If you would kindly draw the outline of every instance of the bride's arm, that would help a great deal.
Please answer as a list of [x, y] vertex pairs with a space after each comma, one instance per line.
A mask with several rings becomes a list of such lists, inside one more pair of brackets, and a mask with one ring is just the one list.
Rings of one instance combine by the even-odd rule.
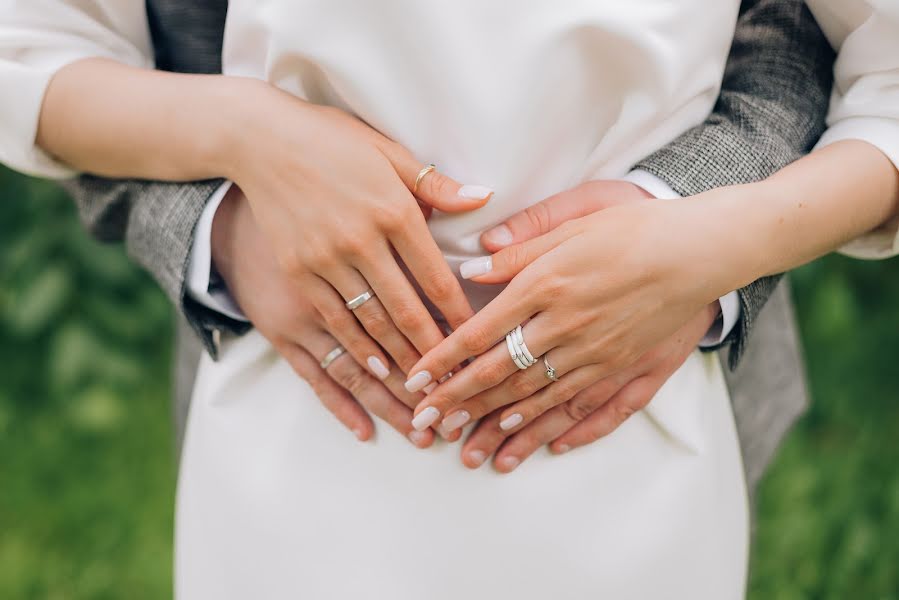
[[140, 68], [103, 58], [92, 58], [79, 61], [60, 69], [51, 80], [45, 93], [36, 136], [37, 145], [46, 152], [78, 170], [112, 178], [135, 178], [174, 181], [188, 181], [234, 175], [229, 151], [241, 146], [241, 130], [246, 134], [247, 116], [253, 114], [253, 107], [267, 106], [276, 90], [259, 81], [213, 75], [178, 74]]
[[744, 279], [789, 270], [842, 247], [860, 236], [889, 239], [881, 255], [890, 255], [895, 235], [895, 219], [899, 210], [899, 170], [883, 152], [868, 142], [857, 140], [843, 140], [814, 152], [762, 182], [734, 188], [720, 188], [695, 197], [696, 202], [702, 204], [701, 210], [709, 219], [726, 218], [736, 225], [727, 232], [733, 251], [733, 272], [742, 273]]

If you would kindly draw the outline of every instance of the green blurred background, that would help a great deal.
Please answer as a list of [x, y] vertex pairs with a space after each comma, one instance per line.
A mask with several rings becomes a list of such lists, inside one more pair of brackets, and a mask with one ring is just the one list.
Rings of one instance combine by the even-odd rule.
[[[129, 263], [120, 247], [97, 245], [82, 231], [71, 203], [55, 187], [16, 176], [0, 168], [0, 599], [154, 599], [171, 597], [172, 528], [175, 469], [169, 395], [172, 309], [150, 278]], [[814, 406], [784, 446], [760, 490], [750, 596], [754, 600], [823, 598], [899, 599], [899, 305], [899, 260], [867, 263], [833, 256], [798, 271], [794, 278], [813, 395]]]

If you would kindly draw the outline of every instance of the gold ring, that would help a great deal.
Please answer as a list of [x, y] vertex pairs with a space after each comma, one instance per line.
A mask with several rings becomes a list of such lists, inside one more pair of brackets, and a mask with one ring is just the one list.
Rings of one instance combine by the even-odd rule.
[[436, 169], [436, 166], [432, 163], [422, 168], [418, 174], [414, 183], [413, 190], [413, 195], [417, 194], [419, 186], [424, 177]]

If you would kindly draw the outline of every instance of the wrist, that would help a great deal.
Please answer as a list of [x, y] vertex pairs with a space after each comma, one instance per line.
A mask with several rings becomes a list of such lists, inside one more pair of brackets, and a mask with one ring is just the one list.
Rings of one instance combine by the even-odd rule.
[[265, 144], [258, 142], [261, 138], [258, 123], [261, 119], [272, 119], [272, 114], [267, 107], [271, 105], [273, 97], [280, 92], [268, 83], [251, 78], [233, 77], [218, 77], [212, 93], [212, 104], [222, 109], [214, 111], [216, 121], [212, 129], [213, 135], [206, 137], [211, 141], [207, 156], [207, 161], [215, 175], [241, 184], [244, 173], [252, 168], [248, 164]]

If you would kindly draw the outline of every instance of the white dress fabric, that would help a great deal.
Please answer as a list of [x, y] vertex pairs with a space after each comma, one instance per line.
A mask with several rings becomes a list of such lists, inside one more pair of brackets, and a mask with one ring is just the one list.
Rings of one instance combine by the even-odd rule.
[[[257, 333], [223, 343], [221, 361], [203, 360], [190, 414], [179, 485], [176, 587], [181, 598], [520, 598], [633, 598], [678, 597], [715, 600], [743, 598], [747, 566], [748, 512], [740, 453], [726, 388], [716, 357], [695, 353], [645, 410], [604, 441], [557, 458], [542, 450], [507, 477], [486, 466], [474, 473], [461, 464], [458, 446], [439, 442], [424, 452], [384, 425], [373, 444], [359, 444], [319, 405], [312, 392]], [[597, 1], [509, 3], [472, 0], [453, 3], [241, 0], [230, 2], [224, 57], [225, 74], [262, 78], [301, 98], [345, 108], [459, 181], [490, 185], [497, 192], [487, 207], [466, 215], [437, 215], [430, 228], [451, 267], [483, 253], [479, 233], [539, 200], [588, 179], [622, 177], [639, 159], [707, 117], [717, 96], [738, 10], [737, 1], [644, 2], [637, 5]], [[462, 283], [476, 309], [492, 299], [498, 287]]]
[[[472, 473], [460, 464], [457, 447], [442, 442], [423, 452], [383, 425], [374, 443], [359, 444], [320, 405], [314, 395], [257, 333], [224, 342], [221, 361], [203, 359], [190, 415], [179, 484], [176, 537], [176, 590], [179, 598], [573, 598], [741, 598], [745, 585], [748, 539], [746, 494], [737, 436], [717, 359], [695, 353], [642, 412], [604, 440], [557, 458], [541, 451], [509, 476], [496, 475], [488, 466]], [[453, 268], [484, 251], [477, 244], [480, 232], [540, 199], [590, 178], [620, 177], [641, 158], [705, 118], [716, 98], [738, 9], [737, 0], [527, 2], [468, 0], [440, 4], [399, 0], [231, 0], [224, 59], [226, 72], [265, 79], [296, 95], [351, 111], [459, 181], [491, 185], [497, 194], [485, 208], [463, 216], [438, 215], [430, 222], [433, 234]], [[31, 173], [60, 178], [73, 173], [33, 146], [45, 86], [58, 68], [83, 57], [106, 56], [144, 67], [152, 63], [143, 2], [136, 0], [6, 0], [0, 4], [0, 87], [19, 91], [0, 96], [0, 162]], [[857, 32], [873, 21], [893, 32], [893, 2], [817, 1], [812, 9], [825, 16], [849, 80], [838, 75], [833, 114], [834, 130], [845, 120], [875, 118], [895, 125], [890, 84], [866, 86], [867, 104], [847, 92], [849, 83], [896, 76]], [[476, 309], [496, 295], [496, 289], [463, 282]], [[868, 128], [844, 128], [841, 135], [868, 139], [895, 157]], [[880, 35], [887, 47], [897, 38]]]

